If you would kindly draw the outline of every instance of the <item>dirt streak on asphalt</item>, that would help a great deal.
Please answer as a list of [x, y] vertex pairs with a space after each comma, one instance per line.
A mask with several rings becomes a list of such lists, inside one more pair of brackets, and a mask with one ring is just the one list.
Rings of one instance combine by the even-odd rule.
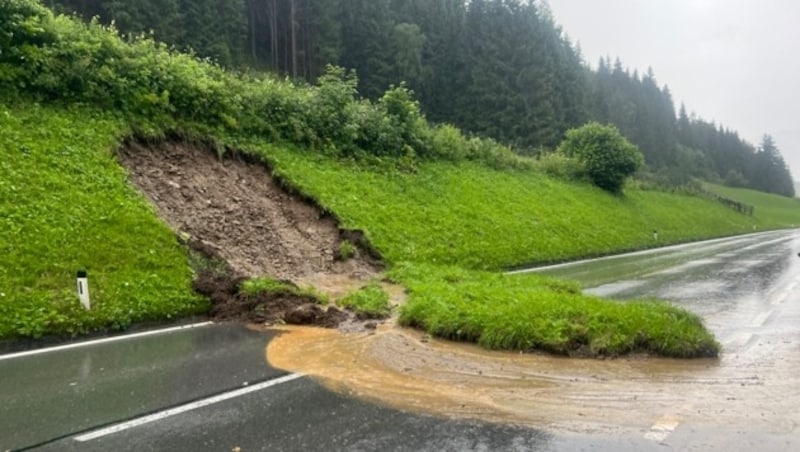
[[750, 354], [725, 356], [721, 359], [687, 360], [636, 357], [608, 360], [576, 359], [539, 355], [487, 351], [475, 346], [431, 339], [424, 334], [387, 324], [371, 334], [343, 334], [337, 331], [298, 327], [282, 328], [283, 334], [269, 344], [267, 354], [270, 363], [281, 368], [314, 376], [334, 390], [406, 410], [466, 418], [474, 418], [582, 433], [616, 433], [638, 431], [644, 434], [654, 426], [665, 421], [769, 432], [791, 432], [799, 419], [793, 403], [780, 395], [792, 390], [798, 379], [788, 376], [799, 363], [796, 343], [781, 343], [775, 353], [795, 357], [791, 363], [783, 359], [765, 375], [763, 364], [754, 362]]

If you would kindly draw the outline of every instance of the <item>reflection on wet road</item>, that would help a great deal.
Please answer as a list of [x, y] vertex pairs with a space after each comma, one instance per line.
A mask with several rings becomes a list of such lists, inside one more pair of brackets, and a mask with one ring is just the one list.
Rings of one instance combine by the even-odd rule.
[[487, 352], [471, 346], [430, 339], [423, 334], [387, 327], [372, 335], [348, 336], [316, 330], [294, 329], [272, 341], [267, 353], [271, 362], [280, 367], [317, 376], [332, 388], [408, 410], [432, 412], [449, 416], [486, 419], [543, 428], [561, 435], [569, 446], [609, 444], [633, 450], [667, 445], [676, 450], [800, 450], [800, 436], [797, 432], [800, 374], [800, 236], [795, 231], [779, 231], [548, 268], [543, 273], [581, 280], [590, 292], [617, 299], [652, 297], [667, 299], [701, 315], [725, 348], [720, 359], [687, 361], [638, 357], [603, 361]]
[[97, 426], [121, 421], [190, 400], [286, 374], [264, 364], [263, 346], [269, 336], [248, 330], [238, 325], [201, 325], [170, 332], [115, 342], [89, 341], [83, 346], [27, 356], [0, 355], [0, 451], [44, 444]]

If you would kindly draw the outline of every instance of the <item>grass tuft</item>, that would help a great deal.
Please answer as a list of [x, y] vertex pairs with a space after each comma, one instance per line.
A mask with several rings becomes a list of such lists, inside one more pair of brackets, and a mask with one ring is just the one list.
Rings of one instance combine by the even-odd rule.
[[241, 283], [240, 290], [247, 295], [254, 296], [264, 292], [273, 293], [287, 293], [301, 297], [309, 297], [315, 300], [318, 304], [327, 305], [330, 301], [328, 295], [321, 292], [311, 286], [302, 288], [290, 282], [280, 281], [265, 277], [260, 278], [250, 279]]
[[340, 242], [336, 256], [337, 260], [347, 261], [355, 256], [355, 247], [352, 242], [348, 240], [344, 240]]
[[391, 307], [389, 304], [389, 295], [378, 283], [373, 282], [365, 286], [348, 294], [337, 301], [337, 304], [353, 311], [361, 318], [380, 319], [387, 318], [391, 313]]

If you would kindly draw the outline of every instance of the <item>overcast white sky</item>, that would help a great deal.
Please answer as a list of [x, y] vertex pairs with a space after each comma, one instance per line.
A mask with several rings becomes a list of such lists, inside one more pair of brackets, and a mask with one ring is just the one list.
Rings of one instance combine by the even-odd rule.
[[620, 57], [624, 65], [641, 73], [651, 66], [658, 82], [669, 86], [677, 109], [683, 101], [688, 111], [737, 131], [741, 137], [757, 146], [765, 132], [771, 134], [796, 179], [800, 179], [800, 34], [800, 0], [548, 0], [554, 16], [573, 42], [579, 42], [585, 60], [595, 69], [600, 56]]

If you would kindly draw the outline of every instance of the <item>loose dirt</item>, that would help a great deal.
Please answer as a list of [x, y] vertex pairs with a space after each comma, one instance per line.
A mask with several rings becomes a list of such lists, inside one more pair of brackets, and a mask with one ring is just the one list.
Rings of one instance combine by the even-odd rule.
[[[359, 287], [376, 275], [381, 266], [365, 246], [360, 232], [340, 230], [335, 219], [307, 200], [286, 190], [271, 174], [265, 165], [246, 161], [242, 155], [231, 153], [221, 160], [213, 151], [180, 141], [149, 143], [130, 141], [118, 153], [120, 162], [128, 169], [132, 183], [149, 199], [172, 229], [193, 248], [210, 257], [223, 261], [229, 269], [229, 274], [219, 275], [212, 272], [201, 272], [194, 284], [196, 290], [212, 299], [212, 315], [221, 320], [236, 320], [264, 323], [290, 323], [335, 326], [350, 317], [336, 308], [323, 309], [310, 298], [287, 293], [249, 296], [238, 291], [239, 283], [245, 278], [266, 276], [298, 285], [321, 287], [335, 298]], [[352, 259], [338, 260], [337, 251], [341, 242], [346, 239], [359, 245]]]
[[211, 152], [186, 143], [166, 142], [148, 145], [132, 141], [119, 153], [120, 161], [128, 168], [132, 182], [151, 200], [164, 220], [177, 232], [186, 234], [214, 251], [229, 264], [236, 273], [248, 277], [268, 276], [297, 282], [320, 273], [349, 276], [363, 281], [376, 274], [376, 263], [361, 251], [352, 259], [341, 262], [334, 257], [342, 238], [335, 219], [322, 213], [320, 209], [282, 188], [263, 165], [248, 163], [240, 156], [233, 154], [221, 160]]

